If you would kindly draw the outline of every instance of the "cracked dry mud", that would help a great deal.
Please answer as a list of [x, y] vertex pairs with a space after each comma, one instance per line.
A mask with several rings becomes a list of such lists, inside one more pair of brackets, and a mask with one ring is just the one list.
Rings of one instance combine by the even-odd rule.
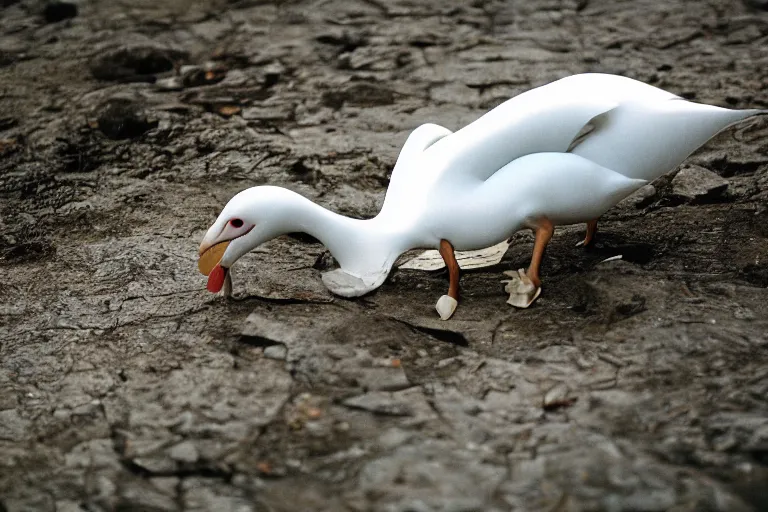
[[544, 293], [532, 309], [517, 311], [505, 304], [501, 273], [526, 266], [532, 245], [530, 234], [520, 233], [499, 265], [464, 274], [462, 304], [450, 322], [440, 322], [432, 306], [447, 288], [446, 274], [400, 270], [375, 294], [356, 300], [334, 299], [322, 285], [319, 273], [332, 267], [321, 245], [303, 236], [284, 237], [265, 245], [234, 268], [236, 300], [228, 302], [209, 294], [196, 268], [196, 244], [227, 198], [249, 185], [285, 185], [343, 214], [371, 217], [382, 201], [389, 173], [409, 130], [426, 121], [456, 129], [512, 95], [575, 72], [602, 71], [631, 76], [699, 101], [731, 107], [768, 107], [768, 14], [762, 1], [523, 1], [459, 3], [433, 0], [155, 1], [57, 3], [6, 0], [0, 5], [0, 290], [0, 510], [432, 511], [758, 511], [768, 507], [768, 123], [760, 118], [722, 134], [688, 160], [680, 177], [666, 176], [616, 207], [605, 217], [594, 249], [573, 248], [584, 227], [558, 229], [544, 262]]

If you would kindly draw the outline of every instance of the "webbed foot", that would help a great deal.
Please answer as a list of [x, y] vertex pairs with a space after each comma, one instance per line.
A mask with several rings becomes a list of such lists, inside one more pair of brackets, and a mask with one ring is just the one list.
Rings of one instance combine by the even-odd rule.
[[520, 269], [516, 272], [510, 270], [503, 273], [512, 279], [501, 281], [506, 284], [504, 291], [510, 294], [507, 303], [515, 307], [522, 308], [527, 308], [538, 298], [541, 292], [541, 287], [537, 285], [529, 278], [524, 269]]
[[448, 320], [454, 313], [458, 305], [458, 303], [456, 299], [448, 295], [443, 295], [437, 302], [435, 307], [439, 315], [442, 320]]

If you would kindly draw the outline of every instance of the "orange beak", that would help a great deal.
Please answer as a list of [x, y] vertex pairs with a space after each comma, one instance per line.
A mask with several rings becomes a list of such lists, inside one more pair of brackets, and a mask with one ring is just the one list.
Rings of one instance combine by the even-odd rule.
[[208, 276], [216, 265], [220, 262], [230, 241], [226, 241], [213, 245], [208, 245], [204, 241], [199, 250], [199, 255], [198, 266], [199, 270], [203, 275]]

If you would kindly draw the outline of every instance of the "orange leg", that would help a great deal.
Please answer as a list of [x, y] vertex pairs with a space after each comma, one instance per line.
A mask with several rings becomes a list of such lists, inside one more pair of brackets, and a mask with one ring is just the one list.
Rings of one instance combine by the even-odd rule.
[[576, 246], [581, 245], [585, 247], [589, 246], [593, 241], [595, 235], [597, 231], [597, 224], [599, 220], [595, 219], [590, 221], [586, 223], [586, 233], [585, 237], [583, 241]]
[[460, 269], [455, 257], [453, 246], [446, 240], [440, 240], [439, 252], [443, 259], [449, 271], [449, 289], [446, 295], [441, 296], [435, 307], [439, 315], [442, 320], [448, 320], [454, 313], [458, 305]]
[[533, 284], [537, 287], [541, 286], [541, 281], [539, 275], [540, 266], [546, 246], [552, 238], [554, 231], [554, 226], [550, 220], [546, 218], [541, 218], [536, 223], [533, 228], [535, 235], [534, 247], [531, 262], [527, 274]]
[[511, 295], [506, 303], [519, 308], [527, 308], [537, 299], [541, 291], [541, 280], [539, 274], [540, 267], [546, 246], [552, 238], [554, 231], [554, 225], [549, 219], [542, 217], [528, 225], [534, 231], [535, 237], [534, 247], [530, 265], [527, 271], [520, 269], [516, 272], [512, 271], [503, 272], [512, 279], [503, 281], [506, 285], [504, 289]]
[[457, 261], [455, 257], [453, 246], [446, 240], [441, 240], [440, 245], [439, 252], [443, 259], [449, 272], [449, 289], [447, 295], [454, 299], [458, 300], [460, 269]]

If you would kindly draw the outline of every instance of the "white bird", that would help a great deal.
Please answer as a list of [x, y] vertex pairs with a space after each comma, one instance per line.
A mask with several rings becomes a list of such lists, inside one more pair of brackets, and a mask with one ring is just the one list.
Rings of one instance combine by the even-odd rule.
[[217, 292], [228, 282], [228, 268], [246, 253], [274, 237], [291, 232], [305, 232], [324, 242], [341, 267], [322, 276], [325, 284], [333, 293], [348, 297], [360, 296], [382, 285], [397, 258], [407, 250], [418, 248], [439, 249], [449, 270], [450, 288], [435, 306], [442, 319], [450, 318], [457, 306], [459, 273], [453, 250], [477, 250], [497, 244], [526, 226], [536, 233], [532, 265], [508, 285], [513, 306], [527, 307], [540, 294], [539, 264], [555, 225], [588, 222], [587, 244], [601, 214], [642, 185], [671, 170], [718, 132], [741, 120], [765, 112], [758, 110], [732, 110], [689, 102], [670, 93], [628, 78], [601, 74], [583, 74], [565, 78], [514, 97], [455, 133], [434, 124], [423, 125], [412, 132], [399, 154], [380, 214], [370, 220], [357, 220], [338, 215], [285, 188], [269, 186], [252, 187], [232, 197], [201, 242], [199, 269], [209, 277], [208, 289]]

